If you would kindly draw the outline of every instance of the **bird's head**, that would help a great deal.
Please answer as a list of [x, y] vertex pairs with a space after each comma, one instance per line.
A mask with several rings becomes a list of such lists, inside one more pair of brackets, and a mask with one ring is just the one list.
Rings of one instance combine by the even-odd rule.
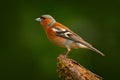
[[53, 25], [56, 21], [55, 20], [52, 16], [48, 15], [42, 15], [41, 17], [34, 19], [39, 22], [40, 22], [41, 25], [45, 27], [49, 27]]

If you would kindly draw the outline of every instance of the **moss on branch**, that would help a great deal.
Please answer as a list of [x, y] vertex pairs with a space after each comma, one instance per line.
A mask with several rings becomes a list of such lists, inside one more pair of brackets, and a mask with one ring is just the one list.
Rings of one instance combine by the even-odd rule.
[[59, 77], [63, 79], [64, 80], [102, 80], [102, 77], [99, 76], [93, 73], [89, 70], [88, 70], [78, 63], [72, 59], [69, 58], [64, 55], [60, 55], [59, 57], [58, 55], [57, 62], [58, 60], [57, 67], [57, 71], [59, 75]]

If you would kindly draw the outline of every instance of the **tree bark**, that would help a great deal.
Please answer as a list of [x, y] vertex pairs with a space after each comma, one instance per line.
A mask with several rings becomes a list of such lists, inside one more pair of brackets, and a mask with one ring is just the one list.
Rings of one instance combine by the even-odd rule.
[[62, 78], [62, 80], [102, 80], [102, 77], [99, 76], [93, 73], [89, 70], [88, 70], [78, 63], [72, 59], [69, 58], [62, 54], [61, 55], [57, 57], [57, 63], [58, 61], [57, 66], [57, 71], [59, 75], [60, 78]]

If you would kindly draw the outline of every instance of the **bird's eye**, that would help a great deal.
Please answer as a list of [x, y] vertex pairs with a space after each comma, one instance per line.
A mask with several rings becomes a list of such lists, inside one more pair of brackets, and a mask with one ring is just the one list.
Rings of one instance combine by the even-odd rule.
[[43, 20], [47, 18], [44, 17], [39, 17]]

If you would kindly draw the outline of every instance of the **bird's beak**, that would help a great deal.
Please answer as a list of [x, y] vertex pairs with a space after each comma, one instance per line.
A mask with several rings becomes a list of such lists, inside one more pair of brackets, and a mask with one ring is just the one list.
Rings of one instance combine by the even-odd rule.
[[41, 18], [36, 18], [35, 20], [39, 22], [41, 22]]

